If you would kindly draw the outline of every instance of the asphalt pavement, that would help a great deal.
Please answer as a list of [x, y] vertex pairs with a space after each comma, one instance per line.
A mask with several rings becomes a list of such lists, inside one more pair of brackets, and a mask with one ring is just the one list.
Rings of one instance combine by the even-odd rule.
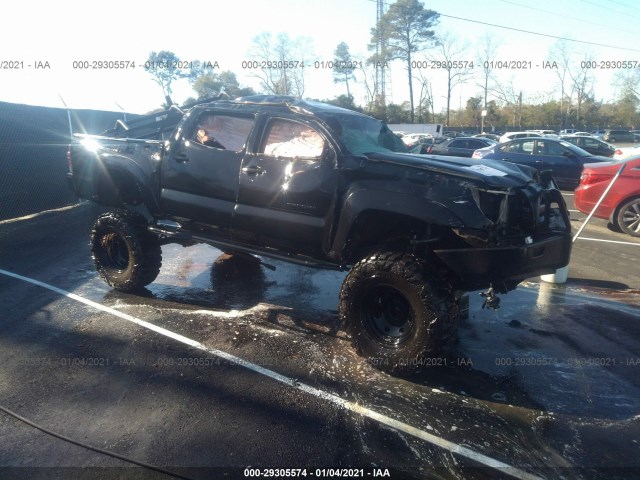
[[[409, 376], [392, 376], [381, 372], [354, 353], [337, 320], [338, 291], [345, 273], [308, 269], [264, 258], [264, 265], [243, 262], [208, 246], [164, 246], [161, 274], [143, 293], [125, 294], [111, 290], [95, 273], [88, 250], [88, 234], [99, 209], [88, 203], [18, 221], [0, 222], [0, 393], [0, 406], [83, 445], [68, 443], [0, 411], [0, 478], [172, 478], [167, 474], [130, 463], [132, 459], [190, 478], [243, 478], [273, 476], [466, 479], [521, 478], [637, 478], [640, 471], [640, 289], [637, 272], [640, 240], [612, 231], [605, 221], [594, 219], [575, 243], [567, 284], [555, 285], [531, 279], [503, 297], [501, 310], [482, 310], [479, 292], [471, 292], [469, 317], [462, 322], [457, 345], [448, 355], [426, 359], [421, 370]], [[125, 461], [88, 449], [87, 444], [125, 457]], [[584, 217], [572, 211], [572, 223], [576, 231]], [[573, 211], [571, 194], [564, 195]]]

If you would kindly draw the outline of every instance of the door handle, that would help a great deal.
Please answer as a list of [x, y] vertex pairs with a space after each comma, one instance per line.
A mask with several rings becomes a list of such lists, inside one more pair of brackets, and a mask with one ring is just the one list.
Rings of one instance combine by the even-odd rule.
[[187, 155], [183, 153], [178, 153], [180, 154], [177, 154], [173, 157], [176, 162], [181, 163], [185, 163], [189, 161], [189, 159]]
[[252, 165], [254, 166], [250, 166], [244, 167], [242, 168], [242, 172], [248, 175], [252, 175], [252, 176], [261, 174], [265, 173], [265, 171], [263, 167], [256, 165]]

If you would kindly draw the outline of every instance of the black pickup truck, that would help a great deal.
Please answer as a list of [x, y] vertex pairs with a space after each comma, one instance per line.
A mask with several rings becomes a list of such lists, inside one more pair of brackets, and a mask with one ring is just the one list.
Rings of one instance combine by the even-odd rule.
[[339, 315], [358, 352], [386, 371], [410, 369], [455, 336], [460, 299], [465, 291], [489, 288], [487, 302], [496, 305], [495, 293], [506, 293], [527, 277], [550, 273], [568, 264], [571, 247], [570, 224], [565, 204], [550, 175], [522, 166], [499, 162], [412, 154], [384, 123], [362, 114], [321, 103], [286, 97], [256, 96], [197, 105], [184, 112], [176, 108], [130, 125], [121, 122], [104, 136], [82, 136], [69, 148], [69, 181], [78, 196], [113, 208], [95, 220], [90, 245], [97, 270], [110, 286], [121, 291], [135, 291], [154, 281], [161, 266], [161, 245], [172, 242], [188, 246], [202, 241], [226, 252], [271, 257], [312, 267], [349, 270], [340, 292]]

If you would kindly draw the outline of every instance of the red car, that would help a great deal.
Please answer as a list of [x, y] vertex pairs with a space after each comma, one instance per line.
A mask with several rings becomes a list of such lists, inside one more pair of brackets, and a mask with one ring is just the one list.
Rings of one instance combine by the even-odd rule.
[[579, 185], [576, 189], [574, 198], [576, 208], [586, 214], [590, 213], [620, 167], [626, 162], [625, 169], [594, 214], [597, 217], [607, 219], [622, 230], [623, 232], [635, 237], [640, 237], [640, 155], [620, 162], [609, 162], [594, 164], [586, 164], [583, 169]]

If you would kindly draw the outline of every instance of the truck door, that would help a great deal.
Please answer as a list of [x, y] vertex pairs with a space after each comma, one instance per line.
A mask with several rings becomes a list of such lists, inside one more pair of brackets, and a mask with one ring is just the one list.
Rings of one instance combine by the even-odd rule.
[[285, 117], [263, 118], [264, 126], [263, 134], [257, 140], [254, 153], [245, 156], [240, 174], [238, 199], [232, 225], [232, 235], [236, 241], [308, 255], [313, 255], [327, 250], [335, 202], [337, 182], [336, 151], [318, 125], [313, 122], [306, 123]]
[[171, 217], [190, 220], [199, 223], [211, 233], [228, 238], [230, 234], [231, 220], [238, 192], [238, 177], [248, 138], [254, 123], [254, 117], [204, 110], [185, 132], [172, 151], [163, 159], [161, 183], [161, 199], [165, 210]]

